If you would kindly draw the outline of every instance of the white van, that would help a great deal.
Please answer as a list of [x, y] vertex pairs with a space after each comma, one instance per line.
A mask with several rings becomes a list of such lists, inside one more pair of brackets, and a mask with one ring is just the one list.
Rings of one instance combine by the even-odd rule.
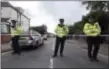
[[47, 40], [47, 34], [44, 34], [43, 36], [44, 40]]

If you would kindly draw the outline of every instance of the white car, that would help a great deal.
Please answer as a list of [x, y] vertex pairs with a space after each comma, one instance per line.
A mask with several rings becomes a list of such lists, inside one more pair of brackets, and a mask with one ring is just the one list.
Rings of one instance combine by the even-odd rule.
[[24, 32], [24, 35], [21, 35], [19, 41], [20, 46], [30, 46], [35, 47], [35, 48], [40, 46], [44, 44], [44, 40], [43, 37], [40, 36], [42, 35], [37, 32], [33, 30], [30, 30], [29, 34], [28, 32]]

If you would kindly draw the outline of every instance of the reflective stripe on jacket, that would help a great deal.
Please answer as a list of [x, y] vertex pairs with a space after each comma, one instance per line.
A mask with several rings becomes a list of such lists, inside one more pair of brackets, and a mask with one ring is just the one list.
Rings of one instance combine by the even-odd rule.
[[66, 26], [61, 27], [58, 25], [57, 24], [55, 31], [56, 35], [59, 37], [63, 37], [68, 35], [69, 31], [68, 27]]
[[83, 32], [88, 36], [96, 36], [100, 35], [101, 31], [101, 29], [98, 23], [96, 23], [93, 25], [89, 23], [87, 23], [84, 25]]

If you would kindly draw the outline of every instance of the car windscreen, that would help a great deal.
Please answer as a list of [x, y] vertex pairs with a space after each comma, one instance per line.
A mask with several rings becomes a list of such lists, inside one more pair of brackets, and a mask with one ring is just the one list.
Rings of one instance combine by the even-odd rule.
[[38, 32], [34, 31], [32, 31], [32, 35], [35, 36], [41, 36]]

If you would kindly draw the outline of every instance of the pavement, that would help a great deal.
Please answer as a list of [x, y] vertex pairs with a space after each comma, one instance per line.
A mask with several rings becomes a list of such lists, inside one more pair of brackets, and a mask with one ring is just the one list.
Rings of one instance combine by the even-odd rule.
[[5, 44], [1, 44], [1, 53], [5, 52], [10, 51], [12, 50], [11, 45], [10, 43], [3, 43]]
[[11, 55], [11, 51], [9, 52], [5, 52], [1, 54], [1, 67], [4, 68], [107, 68], [108, 66], [108, 57], [104, 56], [103, 54], [99, 53], [98, 57], [100, 61], [98, 62], [93, 62], [89, 61], [88, 57], [87, 56], [87, 50], [84, 49], [79, 47], [78, 45], [81, 45], [78, 43], [79, 44], [72, 42], [74, 43], [69, 43], [68, 39], [65, 44], [64, 53], [64, 57], [60, 57], [58, 53], [58, 56], [56, 58], [52, 58], [53, 53], [54, 51], [55, 39], [53, 38], [49, 38], [46, 42], [45, 40], [45, 45], [38, 48], [39, 49], [27, 50], [21, 52], [23, 53], [19, 56], [20, 55]]

